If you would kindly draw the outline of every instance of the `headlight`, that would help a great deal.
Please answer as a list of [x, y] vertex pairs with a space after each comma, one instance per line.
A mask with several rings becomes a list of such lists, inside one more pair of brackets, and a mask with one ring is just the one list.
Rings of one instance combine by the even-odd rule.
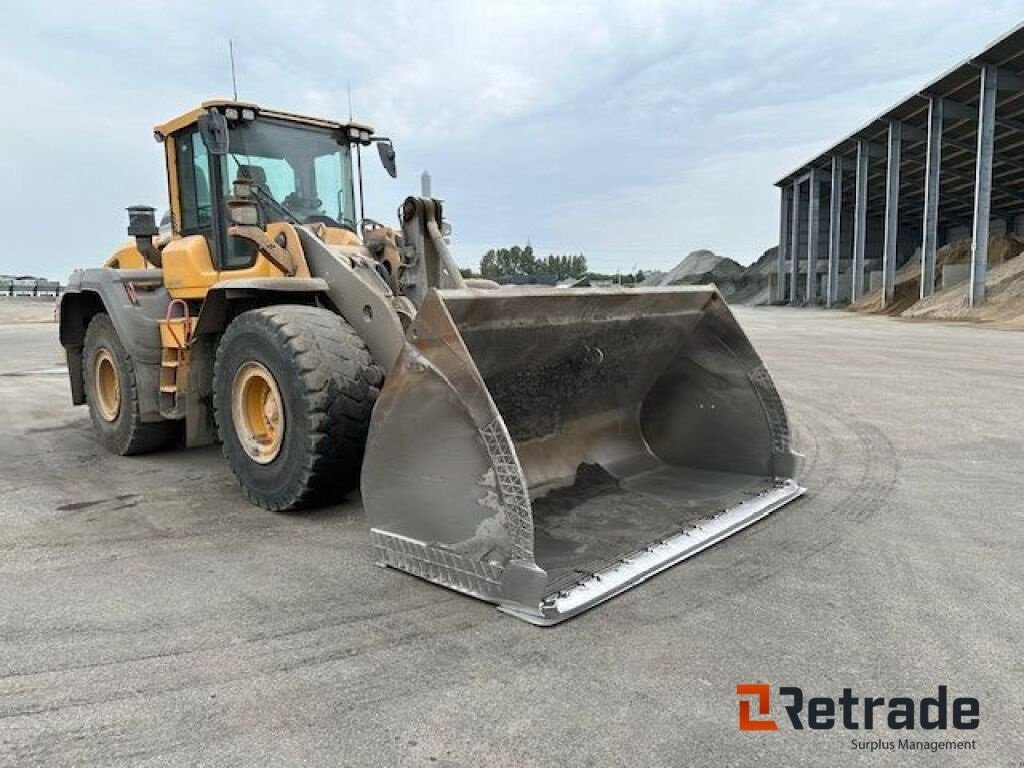
[[229, 120], [237, 120], [239, 117], [239, 113], [237, 109], [233, 108], [225, 108], [224, 113], [225, 117]]
[[255, 114], [254, 110], [246, 108], [242, 110], [241, 115], [243, 120], [250, 121], [255, 119]]
[[360, 132], [358, 128], [354, 127], [350, 127], [348, 132], [349, 134], [349, 138], [356, 141], [360, 140]]
[[362, 131], [359, 135], [359, 140], [363, 143], [368, 143], [370, 138], [370, 134], [366, 131]]

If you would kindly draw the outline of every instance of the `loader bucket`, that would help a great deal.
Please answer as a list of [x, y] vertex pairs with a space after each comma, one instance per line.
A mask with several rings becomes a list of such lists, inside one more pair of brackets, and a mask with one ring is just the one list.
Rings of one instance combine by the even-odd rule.
[[424, 301], [375, 407], [364, 461], [362, 492], [378, 562], [497, 604], [504, 611], [536, 624], [555, 624], [617, 594], [755, 522], [803, 492], [793, 479], [799, 456], [791, 451], [787, 415], [769, 375], [715, 287], [681, 287], [664, 289], [510, 289], [433, 291]]

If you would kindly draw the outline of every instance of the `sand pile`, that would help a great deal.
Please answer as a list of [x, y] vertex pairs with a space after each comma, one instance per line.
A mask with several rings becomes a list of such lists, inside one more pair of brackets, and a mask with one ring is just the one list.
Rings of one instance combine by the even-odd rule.
[[[997, 266], [1018, 256], [1024, 249], [1024, 237], [1014, 234], [1006, 235], [992, 235], [989, 240], [988, 261], [989, 268]], [[954, 242], [939, 249], [936, 257], [937, 267], [946, 264], [969, 264], [971, 259], [971, 238], [966, 238]]]
[[[883, 309], [881, 289], [867, 293], [849, 307], [850, 311], [915, 317], [918, 308], [920, 293], [920, 258], [913, 258], [896, 273], [894, 301]], [[1016, 258], [1024, 249], [1024, 238], [1012, 235], [991, 235], [989, 242], [989, 269], [993, 270], [1000, 265]], [[936, 285], [941, 286], [944, 265], [968, 264], [971, 257], [971, 240], [967, 238], [955, 241], [940, 248], [936, 254]], [[961, 295], [966, 296], [966, 282], [940, 294]]]
[[926, 299], [920, 301], [903, 313], [903, 317], [939, 320], [967, 320], [981, 322], [993, 322], [1024, 329], [1024, 257], [1019, 256], [1019, 252], [996, 266], [990, 266], [986, 276], [986, 301], [972, 310], [968, 304], [968, 282], [961, 283], [945, 291], [941, 291]]
[[868, 313], [879, 313], [891, 315], [898, 315], [913, 305], [920, 298], [920, 264], [918, 260], [912, 259], [895, 273], [894, 300], [886, 307], [882, 308], [882, 290], [878, 289], [867, 293], [849, 306], [849, 311]]

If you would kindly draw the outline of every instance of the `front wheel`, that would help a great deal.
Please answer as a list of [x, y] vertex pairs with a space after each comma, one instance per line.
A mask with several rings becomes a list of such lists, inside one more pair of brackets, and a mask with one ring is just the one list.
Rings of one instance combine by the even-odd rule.
[[233, 320], [221, 338], [216, 355], [214, 375], [214, 406], [224, 453], [249, 500], [258, 505], [278, 512], [333, 499], [357, 488], [371, 412], [383, 379], [383, 370], [375, 365], [363, 341], [341, 316], [325, 309], [294, 305], [279, 305], [247, 311]]

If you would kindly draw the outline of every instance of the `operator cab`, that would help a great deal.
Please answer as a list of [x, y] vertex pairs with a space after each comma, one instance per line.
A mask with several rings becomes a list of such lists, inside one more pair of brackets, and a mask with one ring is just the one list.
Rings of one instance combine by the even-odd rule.
[[[376, 142], [387, 172], [395, 177], [394, 151], [388, 138], [374, 137], [372, 127], [356, 123], [341, 123], [260, 108], [253, 104], [229, 101], [211, 101], [154, 129], [156, 139], [164, 143], [168, 170], [172, 230], [174, 238], [202, 235], [207, 241], [214, 268], [218, 271], [251, 268], [259, 253], [252, 240], [230, 235], [229, 229], [238, 223], [264, 228], [276, 222], [316, 226], [322, 237], [338, 243], [358, 243], [359, 218], [355, 202], [353, 156], [362, 147]], [[239, 195], [245, 195], [245, 206], [240, 205]]]

